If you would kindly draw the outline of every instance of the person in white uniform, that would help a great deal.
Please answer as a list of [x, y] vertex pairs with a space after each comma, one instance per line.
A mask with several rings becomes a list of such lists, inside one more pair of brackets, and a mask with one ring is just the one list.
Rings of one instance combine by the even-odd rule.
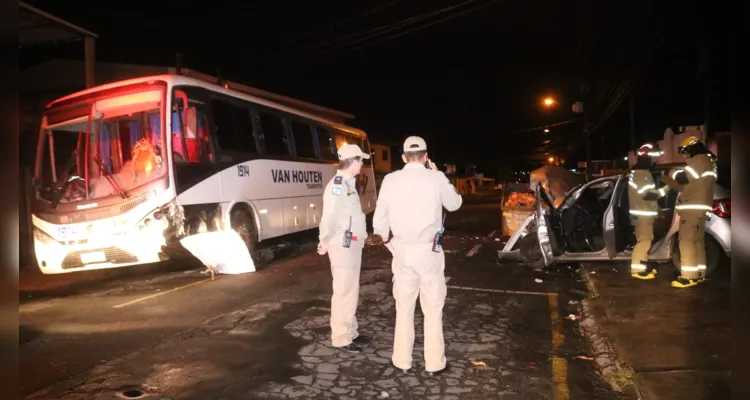
[[365, 218], [357, 191], [355, 176], [359, 174], [363, 164], [363, 159], [369, 159], [371, 155], [363, 153], [357, 145], [345, 144], [337, 151], [340, 162], [336, 176], [325, 186], [322, 215], [319, 227], [319, 238], [318, 253], [322, 255], [328, 254], [331, 264], [333, 293], [331, 301], [331, 317], [330, 321], [332, 346], [348, 352], [357, 353], [362, 351], [361, 345], [369, 344], [370, 338], [359, 335], [356, 314], [360, 282], [359, 282], [363, 248], [367, 235]]
[[441, 244], [443, 230], [443, 208], [453, 212], [461, 206], [462, 199], [448, 179], [428, 158], [426, 142], [421, 137], [413, 136], [404, 141], [402, 158], [406, 164], [403, 169], [388, 174], [382, 182], [373, 221], [374, 234], [381, 236], [392, 254], [393, 292], [396, 304], [396, 319], [392, 360], [393, 365], [406, 373], [411, 369], [415, 335], [414, 328], [414, 313], [417, 296], [424, 316], [424, 346], [425, 370], [432, 376], [448, 370], [445, 353], [442, 319], [442, 313], [447, 291], [444, 273], [445, 259]]

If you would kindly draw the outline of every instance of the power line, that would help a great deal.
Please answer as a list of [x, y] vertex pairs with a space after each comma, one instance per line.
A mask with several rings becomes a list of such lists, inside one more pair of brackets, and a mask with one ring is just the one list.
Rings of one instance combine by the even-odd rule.
[[[443, 13], [448, 12], [479, 0], [468, 0], [458, 4], [400, 20], [393, 23], [367, 30], [350, 34], [344, 37], [330, 40], [320, 43], [307, 46], [308, 49], [320, 47], [337, 42], [345, 42], [337, 46], [334, 46], [326, 50], [311, 54], [307, 59], [303, 59], [302, 63], [308, 62], [318, 56], [327, 54], [354, 44], [366, 41], [370, 39], [389, 32], [396, 31], [411, 24], [426, 20]], [[293, 64], [290, 68], [297, 66], [297, 64]], [[350, 37], [355, 39], [347, 41]]]
[[351, 33], [347, 35], [312, 44], [298, 48], [294, 48], [265, 57], [259, 59], [256, 61], [262, 61], [273, 58], [277, 58], [284, 55], [297, 52], [302, 52], [313, 49], [323, 47], [330, 44], [334, 44], [338, 42], [347, 42], [347, 39], [355, 38], [359, 37], [359, 39], [350, 40], [349, 42], [329, 50], [334, 50], [379, 35], [377, 34], [386, 33], [408, 25], [412, 23], [427, 19], [433, 16], [468, 3], [473, 2], [477, 0], [470, 0], [464, 3], [435, 11], [425, 14], [410, 17], [388, 24], [358, 32]]
[[[336, 22], [325, 27], [290, 38], [271, 46], [274, 47], [300, 41], [302, 39], [328, 31], [356, 20], [373, 14], [403, 1], [405, 0], [394, 0], [378, 7], [372, 8], [365, 12]], [[264, 60], [278, 57], [278, 56], [295, 50], [291, 49], [261, 57], [259, 60]]]
[[522, 133], [536, 131], [555, 127], [565, 125], [576, 122], [576, 120], [569, 120], [547, 125], [534, 127], [533, 128], [529, 128], [513, 131], [503, 133], [500, 135], [506, 135]]
[[596, 125], [591, 128], [590, 132], [594, 133], [593, 132], [604, 124], [609, 118], [617, 109], [622, 102], [627, 96], [632, 89], [634, 85], [634, 81], [629, 79], [622, 88], [615, 99], [610, 103], [610, 106], [605, 115], [600, 119]]
[[[286, 70], [290, 69], [316, 61], [320, 61], [329, 58], [340, 56], [348, 52], [355, 50], [359, 50], [366, 47], [388, 41], [404, 35], [418, 31], [445, 21], [450, 20], [471, 12], [491, 6], [502, 0], [492, 0], [481, 5], [461, 11], [425, 24], [418, 25], [412, 28], [383, 38], [368, 42], [366, 40], [381, 34], [368, 35], [367, 37], [328, 50], [323, 52], [319, 53], [316, 60], [316, 54], [298, 63], [290, 65]], [[469, 0], [463, 3], [433, 13], [441, 13], [448, 9], [453, 9], [476, 1], [478, 0]], [[337, 54], [322, 58], [318, 57], [337, 51], [339, 49], [344, 49]], [[347, 47], [362, 41], [366, 42], [358, 46]], [[428, 17], [418, 17], [420, 20], [430, 18]], [[396, 30], [402, 26], [388, 30]]]

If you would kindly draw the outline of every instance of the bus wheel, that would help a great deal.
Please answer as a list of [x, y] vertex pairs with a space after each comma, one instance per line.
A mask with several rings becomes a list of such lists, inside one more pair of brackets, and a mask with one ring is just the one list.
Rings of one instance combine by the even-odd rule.
[[245, 244], [256, 266], [263, 262], [262, 254], [258, 251], [259, 249], [258, 237], [255, 223], [253, 217], [246, 209], [241, 208], [232, 211], [230, 218], [231, 227], [241, 238]]

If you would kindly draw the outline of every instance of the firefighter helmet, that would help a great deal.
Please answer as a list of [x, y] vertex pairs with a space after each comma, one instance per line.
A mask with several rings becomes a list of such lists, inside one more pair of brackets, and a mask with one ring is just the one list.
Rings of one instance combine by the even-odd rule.
[[691, 136], [685, 139], [684, 139], [681, 145], [678, 149], [679, 154], [684, 155], [688, 154], [687, 153], [689, 148], [694, 145], [702, 143], [699, 138], [694, 136]]
[[638, 149], [637, 154], [639, 157], [643, 156], [656, 157], [660, 156], [664, 153], [662, 152], [658, 145], [653, 144], [649, 143], [645, 143]]

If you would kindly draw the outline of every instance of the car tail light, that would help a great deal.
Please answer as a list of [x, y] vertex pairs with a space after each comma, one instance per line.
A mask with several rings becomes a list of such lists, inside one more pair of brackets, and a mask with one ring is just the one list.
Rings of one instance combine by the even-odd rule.
[[712, 212], [716, 215], [721, 218], [731, 218], [731, 200], [727, 199], [723, 199], [721, 200], [714, 200], [713, 203]]

